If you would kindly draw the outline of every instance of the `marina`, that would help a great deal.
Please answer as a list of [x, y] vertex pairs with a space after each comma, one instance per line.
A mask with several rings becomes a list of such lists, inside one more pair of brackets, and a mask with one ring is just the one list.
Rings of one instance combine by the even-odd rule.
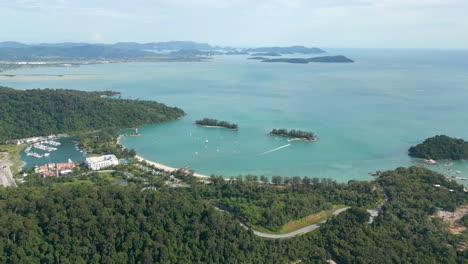
[[[122, 93], [123, 98], [153, 100], [183, 109], [188, 114], [176, 121], [139, 127], [139, 137], [123, 137], [121, 143], [147, 159], [176, 168], [188, 165], [196, 171], [208, 175], [214, 174], [232, 177], [241, 174], [296, 176], [331, 178], [340, 182], [352, 180], [370, 180], [369, 172], [382, 171], [403, 166], [423, 166], [448, 176], [461, 183], [468, 182], [455, 177], [468, 177], [468, 166], [465, 161], [455, 162], [450, 166], [439, 160], [437, 165], [422, 164], [407, 156], [408, 148], [431, 136], [442, 134], [468, 139], [466, 116], [468, 106], [465, 101], [468, 96], [466, 71], [468, 67], [466, 51], [455, 51], [343, 49], [330, 49], [330, 53], [345, 54], [354, 60], [355, 64], [272, 64], [252, 62], [243, 56], [215, 56], [205, 63], [147, 63], [89, 65], [76, 68], [45, 68], [13, 71], [9, 74], [96, 74], [87, 78], [35, 81], [13, 78], [4, 81], [3, 85], [22, 89], [43, 88], [64, 88], [87, 90], [112, 90]], [[320, 136], [320, 140], [312, 144], [305, 142], [265, 136], [274, 127], [312, 131]], [[242, 128], [235, 133], [229, 130], [196, 128], [192, 122], [205, 115], [234, 122]], [[47, 157], [37, 158], [25, 155], [28, 163], [53, 159], [62, 151], [62, 146]], [[71, 157], [75, 162], [85, 154], [71, 142], [70, 149], [78, 158]], [[291, 145], [263, 155], [258, 155], [287, 144]], [[44, 156], [44, 151], [33, 148], [33, 152]]]
[[42, 140], [31, 143], [22, 151], [21, 156], [21, 160], [27, 164], [23, 168], [33, 168], [36, 166], [40, 166], [47, 163], [66, 163], [70, 159], [74, 161], [79, 162], [83, 161], [87, 154], [87, 153], [79, 149], [73, 137], [59, 137], [61, 138], [48, 139], [46, 138]]

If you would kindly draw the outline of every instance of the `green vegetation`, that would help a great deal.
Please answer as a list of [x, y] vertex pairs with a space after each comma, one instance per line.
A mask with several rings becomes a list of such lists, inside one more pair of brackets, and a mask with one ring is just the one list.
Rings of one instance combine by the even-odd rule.
[[317, 138], [312, 132], [308, 132], [300, 130], [292, 130], [288, 131], [287, 129], [273, 129], [269, 134], [269, 135], [273, 135], [287, 137], [293, 139], [299, 139], [307, 141], [315, 141], [318, 139]]
[[[340, 263], [464, 263], [468, 256], [467, 251], [457, 251], [467, 232], [459, 236], [450, 234], [441, 219], [431, 216], [440, 207], [449, 210], [468, 202], [467, 194], [463, 192], [462, 186], [446, 181], [443, 176], [422, 168], [405, 168], [384, 172], [374, 182], [351, 182], [347, 185], [324, 181], [311, 180], [296, 184], [297, 179], [281, 185], [260, 184], [251, 177], [228, 184], [215, 177], [212, 185], [193, 183], [191, 188], [171, 188], [159, 185], [155, 190], [143, 190], [154, 179], [162, 177], [136, 168], [142, 164], [134, 164], [121, 168], [113, 175], [96, 174], [32, 180], [15, 188], [0, 188], [0, 262], [5, 263], [253, 263], [324, 263], [328, 258]], [[230, 214], [216, 210], [209, 202], [219, 202], [225, 199], [230, 200], [235, 208], [265, 207], [262, 200], [271, 199], [271, 203], [288, 202], [275, 214], [292, 216], [291, 212], [298, 208], [314, 210], [320, 204], [334, 200], [344, 200], [346, 204], [354, 204], [352, 208], [328, 221], [317, 230], [308, 234], [285, 240], [270, 240], [257, 237], [250, 231], [245, 230]], [[383, 194], [388, 196], [381, 213], [371, 225], [367, 223], [369, 216], [364, 209]], [[128, 185], [117, 184], [116, 179], [127, 179]], [[255, 210], [245, 210], [250, 215], [255, 215]], [[441, 184], [440, 188], [433, 187], [434, 183]], [[306, 198], [305, 203], [301, 205], [301, 197]], [[133, 177], [126, 177], [129, 171]]]
[[111, 127], [120, 128], [126, 128], [177, 119], [185, 114], [180, 108], [174, 108], [152, 101], [117, 99], [101, 97], [109, 92], [86, 92], [71, 90], [52, 89], [16, 90], [8, 88], [0, 87], [0, 99], [2, 107], [0, 107], [0, 142], [13, 139], [62, 133], [69, 133], [88, 132]]
[[337, 211], [339, 209], [347, 207], [343, 205], [333, 205], [332, 208], [315, 213], [311, 214], [300, 219], [291, 221], [282, 226], [277, 233], [278, 234], [284, 234], [289, 233], [293, 231], [298, 230], [305, 227], [310, 225], [319, 223], [328, 219], [333, 215], [333, 213]]
[[426, 139], [423, 143], [413, 146], [409, 149], [409, 155], [413, 157], [438, 160], [441, 159], [449, 159], [453, 160], [468, 159], [468, 142], [462, 139], [452, 138], [445, 135], [438, 135], [433, 137]]
[[20, 160], [20, 154], [21, 150], [25, 147], [22, 145], [17, 145], [9, 144], [1, 145], [0, 143], [0, 161], [3, 159], [8, 159], [11, 161], [11, 165], [12, 164], [10, 168], [13, 173], [14, 174], [18, 172], [20, 167], [22, 167], [24, 163]]
[[295, 177], [286, 179], [284, 184], [280, 186], [274, 186], [263, 184], [249, 178], [244, 181], [240, 179], [235, 180], [231, 183], [216, 177], [212, 177], [213, 186], [197, 186], [195, 190], [199, 195], [232, 213], [248, 226], [262, 227], [272, 232], [279, 232], [284, 225], [290, 222], [324, 210], [332, 209], [335, 204], [345, 204], [349, 206], [367, 207], [371, 209], [381, 198], [377, 192], [372, 192], [373, 183], [365, 182], [355, 182], [348, 184], [339, 184], [328, 179], [308, 178]]
[[228, 121], [219, 121], [215, 119], [209, 118], [205, 118], [201, 120], [196, 120], [195, 123], [197, 125], [205, 126], [222, 127], [227, 128], [233, 130], [238, 130], [238, 128], [239, 128], [237, 124], [226, 122]]
[[[413, 167], [409, 168], [399, 168], [393, 171], [384, 172], [376, 181], [384, 190], [388, 196], [381, 214], [371, 226], [366, 223], [368, 218], [365, 210], [353, 209], [341, 214], [330, 221], [320, 229], [319, 233], [325, 240], [324, 245], [337, 263], [361, 263], [365, 262], [380, 263], [466, 263], [468, 252], [464, 251], [457, 252], [463, 237], [449, 234], [442, 220], [436, 217], [431, 217], [439, 207], [452, 211], [457, 206], [468, 203], [468, 195], [463, 191], [463, 187], [453, 182], [447, 182], [443, 176], [423, 168]], [[442, 188], [435, 188], [433, 184], [440, 184]], [[456, 191], [449, 193], [449, 188]]]
[[121, 144], [118, 144], [117, 140], [119, 136], [118, 131], [111, 129], [106, 129], [96, 133], [88, 134], [79, 136], [79, 146], [87, 151], [97, 155], [114, 154], [119, 158], [130, 157], [134, 157], [136, 154], [135, 150], [131, 149], [124, 148]]
[[60, 47], [44, 46], [34, 47], [12, 48], [0, 48], [0, 57], [5, 61], [47, 61], [68, 60], [72, 61], [83, 60], [113, 60], [117, 59], [122, 60], [151, 58], [156, 57], [156, 53], [137, 50], [131, 50], [119, 49], [103, 45], [98, 45], [86, 44], [86, 45], [67, 47]]

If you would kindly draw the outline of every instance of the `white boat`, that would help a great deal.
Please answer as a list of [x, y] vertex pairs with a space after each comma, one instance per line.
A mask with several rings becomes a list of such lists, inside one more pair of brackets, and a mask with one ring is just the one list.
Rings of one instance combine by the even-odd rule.
[[26, 155], [31, 156], [37, 158], [41, 158], [44, 156], [34, 152], [31, 152]]
[[60, 146], [61, 144], [62, 143], [55, 141], [52, 140], [44, 142], [49, 145], [56, 146]]
[[45, 152], [44, 157], [49, 157], [50, 155], [50, 153], [46, 153]]
[[57, 148], [46, 146], [42, 144], [37, 143], [33, 145], [35, 146], [34, 147], [38, 149], [50, 152], [58, 150], [58, 148]]

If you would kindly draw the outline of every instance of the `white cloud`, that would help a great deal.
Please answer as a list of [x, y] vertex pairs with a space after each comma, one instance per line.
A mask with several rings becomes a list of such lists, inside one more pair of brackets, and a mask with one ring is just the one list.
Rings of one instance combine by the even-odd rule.
[[0, 28], [0, 35], [19, 40], [26, 38], [33, 37], [35, 33], [44, 38], [37, 41], [53, 41], [60, 34], [79, 41], [96, 40], [94, 34], [90, 34], [89, 28], [106, 36], [106, 41], [155, 41], [175, 39], [189, 39], [209, 42], [224, 45], [240, 45], [297, 44], [329, 46], [378, 47], [418, 47], [422, 46], [441, 47], [468, 47], [468, 37], [466, 33], [468, 26], [468, 0], [274, 0], [136, 0], [131, 2], [126, 0], [81, 0], [77, 1], [61, 0], [0, 0], [0, 19], [14, 20], [21, 16], [21, 21], [7, 28]]

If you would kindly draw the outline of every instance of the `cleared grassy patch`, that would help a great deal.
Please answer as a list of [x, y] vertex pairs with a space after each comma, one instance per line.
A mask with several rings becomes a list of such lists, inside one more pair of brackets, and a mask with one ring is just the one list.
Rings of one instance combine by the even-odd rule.
[[333, 205], [332, 209], [322, 211], [315, 213], [309, 215], [300, 219], [291, 221], [282, 226], [278, 231], [272, 231], [262, 227], [257, 226], [253, 226], [253, 229], [260, 232], [271, 234], [284, 234], [292, 232], [300, 229], [310, 225], [316, 224], [330, 218], [333, 213], [342, 208], [347, 207], [344, 205]]
[[4, 152], [2, 153], [4, 154], [0, 154], [0, 161], [4, 158], [8, 158], [12, 162], [12, 166], [10, 168], [13, 174], [14, 174], [18, 173], [18, 169], [24, 165], [24, 164], [25, 163], [20, 160], [20, 154], [19, 154], [24, 147], [25, 149], [25, 145], [20, 145], [7, 144], [3, 145], [0, 145], [0, 153]]

